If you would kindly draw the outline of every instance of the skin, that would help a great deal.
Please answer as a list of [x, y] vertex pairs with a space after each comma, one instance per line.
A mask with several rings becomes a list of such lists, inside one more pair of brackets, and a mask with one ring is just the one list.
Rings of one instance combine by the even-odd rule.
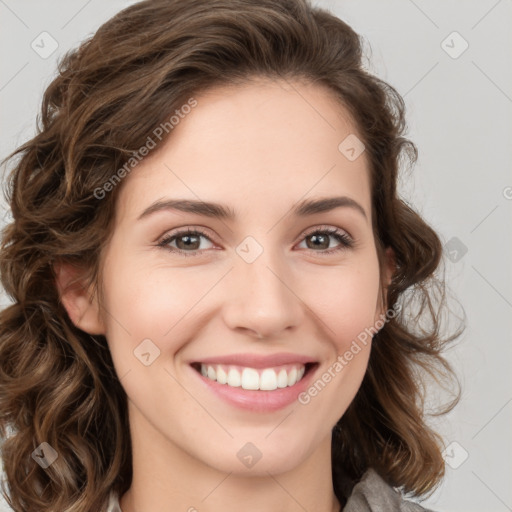
[[[337, 148], [348, 135], [358, 133], [345, 110], [323, 86], [261, 79], [245, 85], [217, 88], [196, 97], [198, 104], [174, 129], [171, 137], [124, 178], [118, 201], [113, 235], [102, 257], [103, 307], [82, 288], [66, 286], [75, 275], [65, 264], [56, 269], [63, 302], [73, 322], [88, 333], [105, 335], [121, 382], [128, 396], [134, 472], [132, 486], [120, 501], [123, 512], [278, 510], [285, 512], [312, 510], [319, 512], [338, 511], [341, 507], [333, 492], [331, 470], [331, 430], [355, 396], [366, 370], [371, 344], [367, 344], [307, 406], [296, 403], [274, 412], [243, 411], [204, 391], [188, 362], [218, 355], [241, 353], [272, 354], [285, 351], [310, 355], [319, 362], [318, 379], [366, 328], [373, 326], [385, 309], [380, 302], [379, 266], [371, 222], [371, 201], [368, 164], [365, 153], [351, 162]], [[220, 202], [236, 211], [234, 222], [169, 210], [136, 219], [146, 207], [166, 197]], [[367, 216], [348, 206], [298, 219], [286, 214], [300, 200], [345, 195], [361, 204]], [[198, 255], [188, 257], [156, 245], [168, 234], [187, 227], [201, 227], [208, 235], [193, 247]], [[312, 244], [310, 234], [323, 228], [337, 228], [354, 239], [354, 246], [328, 255], [322, 253], [341, 244], [332, 234], [319, 248]], [[253, 263], [247, 263], [235, 250], [248, 235], [256, 239], [264, 251]], [[143, 339], [150, 338], [161, 354], [147, 367], [132, 353]], [[249, 440], [261, 451], [262, 458], [249, 469], [242, 464], [236, 454]], [[390, 253], [383, 282], [388, 283], [391, 275]], [[171, 243], [174, 248], [184, 246], [182, 238]]]

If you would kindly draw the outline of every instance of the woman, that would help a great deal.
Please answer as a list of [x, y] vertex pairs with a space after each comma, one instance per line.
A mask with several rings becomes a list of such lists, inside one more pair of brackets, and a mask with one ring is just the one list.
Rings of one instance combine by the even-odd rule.
[[438, 236], [395, 192], [400, 156], [416, 157], [416, 146], [404, 137], [404, 101], [393, 88], [363, 70], [360, 38], [345, 22], [301, 0], [246, 2], [242, 0], [146, 1], [131, 6], [114, 17], [61, 63], [58, 75], [45, 92], [40, 133], [13, 153], [21, 157], [11, 172], [9, 198], [14, 220], [4, 231], [1, 259], [1, 281], [14, 303], [1, 313], [0, 348], [2, 454], [13, 510], [96, 511], [230, 510], [329, 511], [426, 510], [404, 497], [421, 497], [433, 491], [444, 475], [441, 440], [425, 423], [423, 377], [454, 377], [441, 351], [450, 339], [440, 339], [438, 308], [443, 302], [443, 283], [435, 278], [442, 252]]

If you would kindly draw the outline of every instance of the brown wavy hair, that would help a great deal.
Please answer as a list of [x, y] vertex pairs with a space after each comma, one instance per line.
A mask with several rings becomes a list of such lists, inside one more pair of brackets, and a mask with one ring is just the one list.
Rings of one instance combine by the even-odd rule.
[[[396, 193], [400, 164], [417, 161], [417, 148], [404, 135], [406, 127], [404, 101], [394, 88], [365, 70], [362, 63], [364, 42], [347, 23], [304, 0], [147, 0], [128, 7], [101, 26], [94, 35], [59, 60], [58, 74], [45, 91], [36, 135], [4, 159], [4, 163], [16, 157], [5, 192], [14, 218], [4, 229], [0, 255], [1, 282], [13, 303], [0, 312], [0, 433], [5, 438], [2, 450], [10, 506], [17, 512], [50, 511], [88, 512], [105, 508], [110, 491], [123, 495], [132, 483], [131, 450], [126, 394], [115, 372], [105, 337], [85, 333], [73, 324], [59, 299], [54, 270], [55, 262], [66, 262], [87, 270], [90, 284], [101, 289], [99, 260], [112, 232], [116, 201], [122, 182], [99, 199], [97, 193], [145, 142], [150, 134], [190, 97], [218, 85], [245, 83], [256, 77], [303, 80], [328, 87], [354, 118], [370, 164], [373, 226], [381, 268], [385, 247], [394, 250], [396, 269], [390, 286], [383, 293], [388, 307], [402, 306], [400, 312], [375, 335], [367, 372], [355, 398], [332, 432], [333, 487], [341, 504], [345, 503], [351, 486], [371, 466], [390, 484], [418, 497], [432, 491], [443, 477], [442, 439], [428, 426], [424, 403], [426, 378], [432, 377], [451, 391], [457, 379], [441, 352], [460, 332], [442, 337], [441, 313], [446, 305], [444, 279], [436, 275], [442, 261], [442, 245], [434, 230]], [[32, 451], [46, 441], [60, 454], [55, 462], [45, 470], [31, 458]], [[438, 415], [452, 409], [461, 393], [456, 396]]]

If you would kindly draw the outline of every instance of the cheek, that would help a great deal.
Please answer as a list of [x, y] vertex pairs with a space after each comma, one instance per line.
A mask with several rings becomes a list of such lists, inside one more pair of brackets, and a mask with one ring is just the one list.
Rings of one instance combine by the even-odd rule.
[[177, 352], [188, 340], [188, 329], [194, 316], [194, 306], [211, 285], [203, 281], [201, 289], [197, 288], [198, 282], [194, 283], [193, 271], [187, 272], [183, 269], [166, 270], [137, 263], [128, 259], [116, 258], [113, 252], [110, 262], [105, 264], [104, 291], [107, 329], [106, 336], [116, 371], [128, 396], [137, 407], [146, 412], [146, 417], [152, 417], [155, 411], [162, 407], [162, 389], [176, 410], [185, 411], [191, 409], [190, 400], [173, 378], [174, 370], [169, 371], [169, 356]]
[[336, 345], [338, 352], [344, 351], [359, 334], [374, 325], [379, 293], [379, 270], [376, 256], [368, 255], [356, 265], [349, 267], [341, 267], [319, 272], [314, 280], [315, 286], [307, 292], [309, 296], [309, 303], [315, 315], [322, 320], [321, 325], [325, 326], [325, 335]]
[[152, 339], [162, 350], [167, 350], [178, 332], [189, 320], [188, 314], [193, 313], [194, 307], [210, 286], [203, 276], [200, 283], [193, 270], [189, 272], [183, 269], [169, 270], [127, 265], [124, 270], [121, 265], [114, 269], [110, 269], [105, 280], [105, 298], [108, 311], [107, 320], [108, 328], [107, 337], [114, 340], [119, 339], [119, 335], [131, 345], [135, 346], [146, 338]]

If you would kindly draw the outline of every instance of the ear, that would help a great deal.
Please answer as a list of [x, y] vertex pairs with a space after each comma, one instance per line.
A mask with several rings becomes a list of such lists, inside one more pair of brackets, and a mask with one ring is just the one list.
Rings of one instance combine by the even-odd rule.
[[57, 262], [53, 266], [55, 276], [56, 284], [60, 299], [67, 312], [69, 317], [75, 326], [90, 334], [105, 334], [106, 330], [100, 314], [100, 309], [96, 295], [91, 293], [91, 286], [86, 284], [85, 275], [84, 270], [69, 263]]
[[376, 315], [375, 319], [377, 320], [379, 316], [385, 314], [388, 308], [386, 301], [387, 294], [387, 290], [391, 283], [394, 274], [396, 270], [396, 258], [393, 250], [391, 247], [387, 247], [384, 252], [384, 260], [381, 271], [382, 271], [381, 281], [382, 283], [382, 297], [379, 297], [379, 307], [377, 308]]

